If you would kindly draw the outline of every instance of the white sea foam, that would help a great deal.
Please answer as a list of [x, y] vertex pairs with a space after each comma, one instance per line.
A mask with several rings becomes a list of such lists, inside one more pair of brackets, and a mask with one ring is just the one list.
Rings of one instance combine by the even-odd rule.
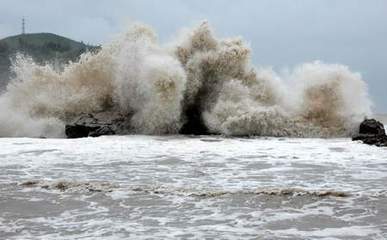
[[0, 226], [0, 239], [67, 239], [71, 238], [102, 239], [199, 239], [209, 238], [236, 239], [302, 239], [387, 239], [386, 217], [387, 195], [385, 183], [387, 176], [387, 151], [382, 148], [372, 147], [345, 139], [247, 138], [227, 138], [220, 136], [154, 136], [132, 135], [128, 136], [108, 136], [99, 138], [61, 139], [0, 138], [0, 193], [1, 197]]
[[28, 57], [18, 56], [13, 64], [15, 75], [4, 94], [0, 98], [0, 136], [62, 137], [65, 123], [79, 114], [114, 110], [131, 116], [128, 120], [135, 133], [154, 134], [176, 134], [190, 118], [186, 113], [187, 109], [196, 109], [206, 127], [213, 133], [235, 135], [292, 136], [310, 137], [348, 136], [354, 132], [358, 123], [371, 114], [371, 104], [368, 98], [366, 85], [358, 73], [352, 73], [346, 66], [327, 64], [316, 62], [303, 64], [296, 68], [290, 76], [292, 85], [288, 87], [272, 69], [256, 68], [250, 62], [251, 49], [239, 38], [217, 39], [206, 21], [197, 27], [180, 38], [167, 48], [160, 45], [154, 32], [150, 27], [140, 24], [135, 24], [124, 34], [111, 43], [105, 45], [97, 54], [87, 53], [81, 56], [80, 61], [64, 66], [64, 71], [58, 72], [51, 65], [39, 66]]

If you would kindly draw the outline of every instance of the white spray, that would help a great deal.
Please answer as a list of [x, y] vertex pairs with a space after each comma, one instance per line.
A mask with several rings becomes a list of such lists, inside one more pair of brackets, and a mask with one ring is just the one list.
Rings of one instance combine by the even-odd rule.
[[188, 120], [184, 110], [194, 107], [199, 111], [203, 122], [210, 132], [217, 134], [236, 135], [321, 137], [348, 136], [355, 131], [357, 124], [371, 112], [366, 85], [359, 74], [350, 72], [347, 67], [339, 65], [330, 65], [317, 62], [304, 64], [296, 68], [291, 75], [292, 87], [287, 87], [276, 73], [269, 69], [254, 68], [250, 62], [251, 51], [240, 38], [226, 39], [216, 39], [206, 21], [181, 38], [171, 49], [160, 46], [152, 29], [144, 25], [135, 24], [128, 31], [115, 41], [106, 45], [96, 54], [87, 53], [81, 56], [79, 62], [67, 64], [62, 72], [57, 72], [50, 65], [39, 66], [27, 57], [19, 56], [13, 64], [15, 75], [4, 94], [0, 98], [0, 136], [63, 137], [64, 124], [79, 114], [111, 110], [132, 116], [128, 119], [134, 133], [153, 134], [176, 134]]

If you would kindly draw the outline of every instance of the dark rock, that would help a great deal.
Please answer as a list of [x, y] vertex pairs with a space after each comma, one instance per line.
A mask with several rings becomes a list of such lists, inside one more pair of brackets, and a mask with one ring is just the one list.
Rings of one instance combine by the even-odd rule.
[[68, 138], [79, 138], [88, 137], [90, 133], [94, 132], [97, 128], [89, 127], [90, 126], [81, 125], [74, 123], [76, 124], [70, 124], [65, 126], [65, 133]]
[[184, 124], [179, 132], [179, 134], [188, 135], [206, 135], [210, 134], [208, 129], [205, 125], [201, 116], [201, 112], [197, 106], [191, 106], [185, 110], [185, 115], [186, 119], [185, 124]]
[[380, 135], [386, 135], [385, 131], [384, 126], [381, 122], [377, 121], [374, 119], [366, 119], [368, 120], [364, 120], [361, 124], [360, 123], [359, 134], [363, 134]]
[[364, 143], [369, 145], [373, 145], [381, 147], [387, 147], [387, 136], [385, 132], [384, 125], [380, 122], [379, 122], [374, 119], [367, 119], [362, 122], [359, 128], [359, 134], [355, 135], [352, 139], [354, 141], [361, 141]]
[[381, 147], [387, 147], [387, 136], [368, 135], [366, 135], [368, 134], [360, 134], [353, 137], [353, 141], [361, 141], [366, 144], [371, 145], [373, 145]]
[[105, 135], [115, 135], [116, 133], [112, 128], [111, 126], [103, 126], [99, 128], [94, 130], [89, 133], [89, 136], [93, 137], [97, 137]]
[[102, 113], [90, 114], [83, 114], [65, 126], [65, 133], [68, 138], [96, 137], [107, 135], [124, 134], [131, 129], [128, 125], [128, 118], [118, 113], [112, 112], [100, 112]]

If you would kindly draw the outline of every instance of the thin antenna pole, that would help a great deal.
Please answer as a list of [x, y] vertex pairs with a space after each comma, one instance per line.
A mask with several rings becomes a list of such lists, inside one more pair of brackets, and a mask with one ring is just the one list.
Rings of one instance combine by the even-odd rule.
[[24, 36], [25, 32], [25, 19], [23, 16], [22, 21], [22, 33]]

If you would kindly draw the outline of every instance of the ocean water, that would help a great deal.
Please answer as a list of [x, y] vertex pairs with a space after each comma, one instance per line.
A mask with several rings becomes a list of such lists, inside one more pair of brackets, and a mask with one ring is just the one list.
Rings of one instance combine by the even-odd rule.
[[247, 138], [164, 136], [151, 136], [133, 135], [70, 140], [62, 139], [0, 138], [0, 239], [331, 239], [387, 239], [387, 149], [368, 146], [345, 139]]

